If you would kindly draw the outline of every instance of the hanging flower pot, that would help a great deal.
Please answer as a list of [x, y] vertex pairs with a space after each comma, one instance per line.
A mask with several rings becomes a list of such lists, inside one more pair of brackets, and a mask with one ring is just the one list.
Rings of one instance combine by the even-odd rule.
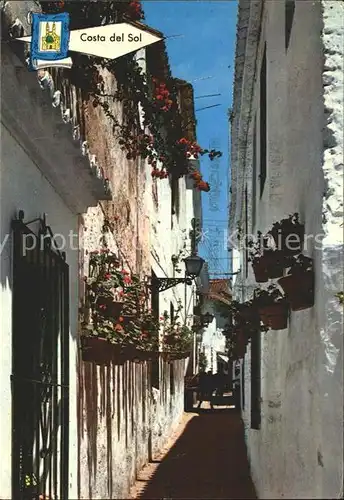
[[243, 320], [247, 322], [254, 323], [257, 321], [258, 317], [259, 317], [257, 308], [251, 303], [244, 303], [239, 305], [238, 316]]
[[288, 324], [288, 312], [289, 310], [287, 302], [283, 300], [278, 302], [263, 306], [259, 307], [259, 312], [262, 322], [273, 330], [281, 330], [287, 328]]
[[164, 338], [164, 342], [168, 345], [172, 346], [176, 345], [177, 341], [177, 339], [175, 335], [166, 335]]
[[115, 363], [121, 361], [122, 349], [120, 345], [113, 344], [104, 338], [93, 336], [81, 336], [81, 344], [82, 360], [86, 362], [94, 362], [99, 365], [109, 364], [111, 361]]
[[163, 361], [168, 362], [172, 360], [171, 353], [167, 352], [163, 352], [162, 351], [161, 356], [163, 360]]
[[130, 323], [134, 321], [137, 316], [134, 314], [121, 314], [119, 317], [120, 324], [123, 326], [127, 326]]
[[157, 360], [159, 355], [158, 351], [147, 351], [139, 348], [137, 349], [136, 350], [136, 357], [141, 361], [152, 361]]
[[177, 353], [171, 353], [170, 356], [170, 360], [179, 360], [188, 358], [190, 356], [190, 352], [181, 352]]
[[265, 262], [262, 259], [262, 257], [255, 257], [252, 262], [252, 266], [255, 277], [256, 282], [259, 283], [263, 283], [268, 281], [269, 277]]
[[277, 250], [266, 250], [261, 258], [262, 262], [262, 265], [264, 265], [267, 271], [268, 276], [271, 280], [283, 276], [283, 272], [286, 265], [286, 257], [283, 251]]
[[124, 360], [127, 361], [139, 361], [138, 357], [138, 353], [136, 348], [132, 345], [126, 345], [123, 349], [121, 354]]
[[242, 333], [236, 336], [235, 344], [233, 350], [234, 358], [237, 359], [242, 359], [245, 355], [247, 350], [248, 340], [245, 334], [243, 330]]
[[110, 317], [114, 318], [118, 318], [121, 314], [124, 305], [123, 302], [118, 301], [114, 301], [112, 297], [108, 297], [100, 296], [97, 301], [97, 307], [99, 311], [103, 316], [108, 318]]
[[275, 223], [269, 233], [273, 238], [275, 242], [277, 248], [285, 252], [290, 255], [295, 255], [301, 253], [303, 248], [304, 240], [305, 229], [304, 225], [299, 223], [299, 215], [296, 213], [287, 218]]
[[279, 279], [278, 284], [282, 287], [289, 302], [292, 311], [298, 311], [310, 308], [314, 306], [314, 276], [313, 269], [309, 271], [306, 271], [289, 275]]

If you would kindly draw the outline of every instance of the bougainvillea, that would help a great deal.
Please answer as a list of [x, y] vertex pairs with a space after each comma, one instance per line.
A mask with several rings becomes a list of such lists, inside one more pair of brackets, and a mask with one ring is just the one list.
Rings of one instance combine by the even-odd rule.
[[131, 1], [129, 4], [128, 14], [132, 20], [140, 20], [144, 19], [144, 15], [140, 1]]
[[[70, 82], [83, 91], [83, 98], [91, 100], [94, 106], [101, 106], [107, 117], [111, 119], [114, 133], [128, 160], [134, 160], [140, 157], [147, 159], [152, 168], [152, 174], [154, 178], [164, 179], [170, 176], [174, 178], [188, 175], [192, 170], [188, 160], [207, 154], [211, 160], [222, 155], [219, 151], [203, 149], [197, 143], [189, 141], [181, 135], [184, 134], [178, 102], [178, 92], [177, 83], [172, 77], [168, 67], [164, 75], [155, 66], [155, 62], [148, 63], [146, 73], [131, 53], [114, 60], [108, 60], [86, 56], [82, 54], [74, 54], [72, 68], [68, 74]], [[140, 1], [123, 1], [113, 2], [49, 2], [41, 1], [42, 12], [59, 12], [63, 10], [70, 13], [70, 29], [77, 29], [107, 24], [124, 22], [128, 19], [135, 20], [144, 19]], [[116, 90], [109, 94], [105, 93], [101, 68], [105, 68], [115, 75], [116, 81]], [[119, 120], [112, 111], [111, 103], [116, 100], [122, 103], [124, 120]], [[200, 179], [196, 183], [196, 188], [203, 191], [209, 191], [209, 184]], [[143, 110], [143, 124], [145, 130], [149, 130], [149, 134], [142, 132], [140, 125], [139, 108]], [[155, 45], [154, 50], [164, 50], [160, 42]]]
[[170, 91], [167, 88], [166, 84], [161, 82], [157, 79], [153, 77], [152, 81], [154, 85], [154, 90], [153, 97], [155, 104], [159, 110], [166, 112], [170, 110], [173, 104], [173, 100], [169, 97], [171, 97]]
[[211, 161], [218, 157], [222, 157], [222, 152], [214, 150], [215, 149], [210, 150], [204, 149], [195, 142], [190, 141], [184, 137], [177, 141], [177, 144], [184, 153], [186, 157], [190, 159], [197, 159], [201, 156], [208, 154]]

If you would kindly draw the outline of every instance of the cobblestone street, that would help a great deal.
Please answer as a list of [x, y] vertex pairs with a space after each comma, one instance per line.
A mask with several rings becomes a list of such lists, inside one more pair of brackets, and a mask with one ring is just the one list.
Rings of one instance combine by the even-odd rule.
[[257, 499], [250, 475], [244, 440], [244, 434], [243, 425], [239, 414], [236, 410], [227, 408], [216, 408], [212, 411], [208, 406], [203, 409], [184, 414], [182, 422], [168, 445], [160, 456], [155, 458], [153, 463], [147, 465], [140, 473], [136, 484], [132, 491], [131, 498], [146, 499], [208, 499], [213, 498], [220, 499]]

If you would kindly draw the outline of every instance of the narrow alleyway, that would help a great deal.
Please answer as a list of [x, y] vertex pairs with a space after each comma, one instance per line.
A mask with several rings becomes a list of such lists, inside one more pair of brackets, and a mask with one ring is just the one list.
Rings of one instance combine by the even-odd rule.
[[162, 454], [144, 468], [139, 475], [137, 482], [131, 493], [131, 498], [144, 499], [208, 499], [212, 498], [223, 499], [257, 499], [250, 475], [244, 439], [243, 425], [238, 412], [234, 409], [227, 407], [217, 407], [213, 410], [205, 408], [184, 414], [181, 424]]

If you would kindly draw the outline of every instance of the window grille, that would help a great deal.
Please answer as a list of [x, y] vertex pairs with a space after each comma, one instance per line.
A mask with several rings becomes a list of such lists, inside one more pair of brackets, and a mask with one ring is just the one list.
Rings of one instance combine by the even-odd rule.
[[[69, 422], [69, 269], [64, 255], [53, 249], [53, 234], [43, 218], [24, 224], [23, 219], [24, 215], [21, 211], [18, 219], [13, 221], [13, 306], [12, 367], [12, 499], [21, 500], [43, 497], [67, 500], [69, 480], [68, 473]], [[37, 236], [27, 226], [35, 222], [41, 225]]]

